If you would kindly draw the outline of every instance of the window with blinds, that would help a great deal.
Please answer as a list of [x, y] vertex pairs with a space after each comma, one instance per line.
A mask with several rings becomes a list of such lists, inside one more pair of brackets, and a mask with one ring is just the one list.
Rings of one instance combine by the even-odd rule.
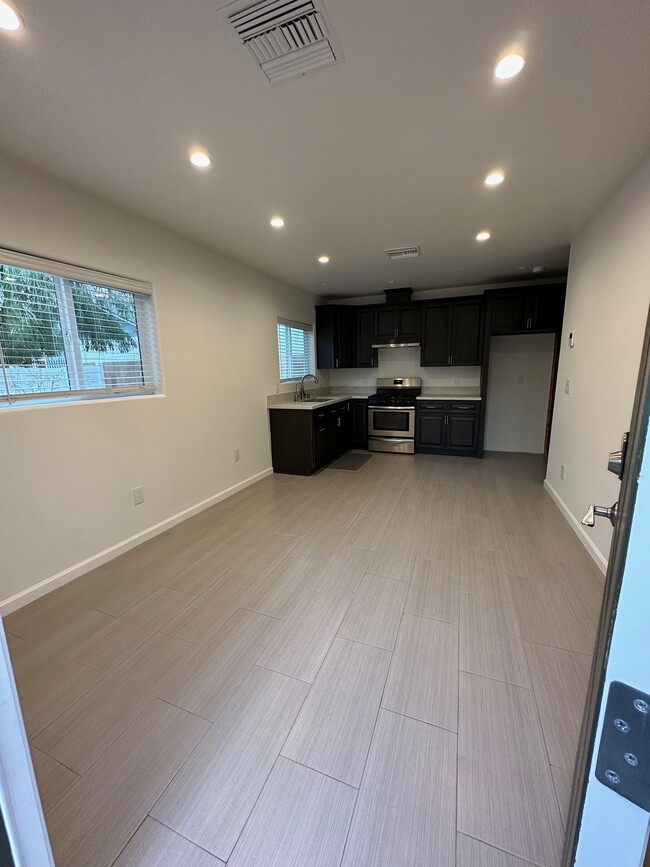
[[279, 318], [277, 325], [280, 377], [281, 381], [296, 380], [309, 373], [315, 374], [313, 326]]
[[150, 393], [156, 392], [159, 384], [157, 336], [150, 284], [41, 259], [0, 249], [0, 406], [28, 400], [67, 399]]

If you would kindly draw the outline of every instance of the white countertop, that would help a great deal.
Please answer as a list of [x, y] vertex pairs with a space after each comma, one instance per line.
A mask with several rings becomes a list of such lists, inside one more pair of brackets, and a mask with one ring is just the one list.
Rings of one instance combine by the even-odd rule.
[[[323, 396], [321, 400], [295, 401], [289, 392], [286, 399], [275, 403], [269, 404], [267, 409], [286, 409], [309, 410], [318, 409], [324, 406], [347, 400], [367, 400], [369, 396], [375, 392], [352, 394], [340, 394]], [[481, 396], [475, 388], [451, 387], [441, 387], [436, 389], [434, 393], [421, 394], [416, 400], [481, 401]]]
[[292, 399], [277, 403], [272, 404], [268, 406], [269, 410], [281, 409], [302, 410], [312, 410], [321, 408], [321, 407], [351, 399], [367, 399], [362, 395], [351, 395], [343, 395], [325, 396], [322, 400], [300, 401], [296, 401]]
[[421, 394], [416, 400], [480, 400], [482, 399], [480, 394], [476, 388], [450, 387], [435, 388], [435, 392], [431, 393]]

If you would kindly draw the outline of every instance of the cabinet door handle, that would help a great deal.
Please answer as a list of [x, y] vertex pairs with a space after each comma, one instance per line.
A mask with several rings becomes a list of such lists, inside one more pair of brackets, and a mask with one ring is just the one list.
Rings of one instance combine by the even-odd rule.
[[338, 418], [337, 420], [337, 424], [340, 429], [341, 426], [341, 418]]
[[338, 367], [339, 365], [339, 361], [337, 357], [335, 360], [335, 367]]
[[320, 432], [325, 432], [326, 429], [325, 428], [321, 428], [317, 430]]

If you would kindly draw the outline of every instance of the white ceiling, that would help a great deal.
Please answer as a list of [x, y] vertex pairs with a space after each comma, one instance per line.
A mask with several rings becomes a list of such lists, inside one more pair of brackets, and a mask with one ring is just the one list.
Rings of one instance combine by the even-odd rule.
[[[0, 148], [303, 289], [329, 295], [364, 295], [389, 287], [388, 281], [423, 289], [522, 278], [517, 265], [545, 265], [551, 273], [566, 267], [570, 240], [581, 223], [650, 149], [650, 6], [642, 0], [491, 0], [325, 0], [327, 14], [346, 59], [336, 65], [275, 86], [267, 84], [228, 31], [216, 2], [205, 0], [14, 0], [27, 25], [16, 37], [0, 31]], [[518, 79], [496, 84], [490, 70], [502, 51], [516, 42], [524, 48], [528, 64]], [[210, 171], [196, 171], [186, 159], [191, 145], [205, 146], [215, 161]], [[390, 263], [384, 248], [419, 243], [421, 259]], [[506, 169], [507, 181], [497, 190], [482, 187], [483, 176], [496, 165]], [[285, 230], [271, 230], [267, 220], [276, 213], [286, 217]], [[476, 244], [474, 234], [485, 227], [493, 233], [489, 243]], [[332, 256], [328, 267], [316, 263], [321, 252]]]

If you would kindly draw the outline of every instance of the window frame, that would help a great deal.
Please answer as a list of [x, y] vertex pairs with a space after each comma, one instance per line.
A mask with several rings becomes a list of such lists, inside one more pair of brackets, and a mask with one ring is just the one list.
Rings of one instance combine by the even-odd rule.
[[[299, 382], [303, 376], [310, 375], [316, 376], [315, 339], [313, 324], [300, 322], [277, 316], [276, 337], [278, 354], [279, 374], [279, 384]], [[309, 360], [309, 369], [305, 370], [304, 374], [283, 378], [282, 373], [283, 363], [281, 346], [280, 345], [280, 326], [287, 328], [299, 330], [304, 332], [310, 335]]]
[[[143, 383], [87, 388], [72, 388], [56, 391], [11, 393], [5, 362], [2, 345], [0, 343], [0, 378], [4, 378], [7, 394], [0, 394], [0, 411], [10, 408], [74, 404], [91, 401], [103, 401], [107, 399], [159, 396], [162, 390], [162, 372], [155, 300], [152, 283], [7, 249], [0, 247], [0, 265], [42, 273], [54, 279], [59, 321], [63, 331], [71, 311], [74, 319], [74, 305], [71, 299], [71, 281], [132, 294], [140, 365], [142, 369]], [[64, 337], [63, 352], [68, 379], [71, 385], [79, 374], [81, 344], [76, 330], [77, 324], [75, 319]]]

